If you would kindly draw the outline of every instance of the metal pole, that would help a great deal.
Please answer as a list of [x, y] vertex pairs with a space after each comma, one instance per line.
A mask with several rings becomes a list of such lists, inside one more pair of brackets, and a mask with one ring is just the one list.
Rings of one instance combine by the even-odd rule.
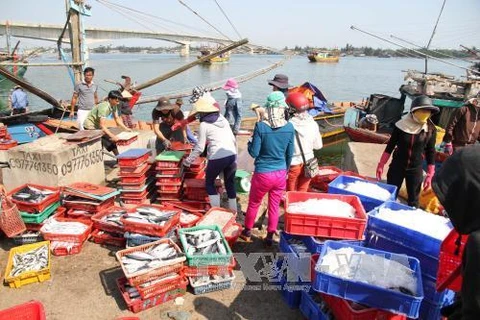
[[[428, 50], [433, 39], [435, 33], [441, 16], [446, 3], [446, 0], [444, 0], [439, 14], [431, 36], [428, 43], [426, 47], [426, 50]], [[429, 57], [425, 56], [425, 74], [427, 74], [428, 68], [428, 58]]]
[[360, 29], [354, 26], [349, 27], [353, 30], [356, 30], [371, 36], [373, 37], [384, 41], [400, 47], [406, 49], [410, 50], [422, 56], [450, 65], [466, 70], [468, 70], [477, 74], [480, 74], [480, 72], [477, 71], [470, 68], [465, 67], [445, 60], [431, 56], [417, 50], [409, 48], [398, 43], [384, 38], [368, 32]]

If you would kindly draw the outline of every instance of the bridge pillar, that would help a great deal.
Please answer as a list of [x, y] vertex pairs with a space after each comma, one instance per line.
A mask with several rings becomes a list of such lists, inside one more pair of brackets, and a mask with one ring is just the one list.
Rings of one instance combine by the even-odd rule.
[[190, 52], [190, 44], [188, 43], [184, 44], [183, 43], [182, 47], [180, 51], [180, 56], [189, 56]]

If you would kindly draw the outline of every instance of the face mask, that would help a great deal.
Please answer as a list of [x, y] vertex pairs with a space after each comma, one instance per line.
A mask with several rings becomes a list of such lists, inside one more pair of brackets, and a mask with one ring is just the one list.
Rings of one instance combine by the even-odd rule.
[[431, 110], [421, 109], [413, 112], [415, 113], [413, 113], [414, 116], [418, 122], [423, 124], [427, 122], [431, 115]]

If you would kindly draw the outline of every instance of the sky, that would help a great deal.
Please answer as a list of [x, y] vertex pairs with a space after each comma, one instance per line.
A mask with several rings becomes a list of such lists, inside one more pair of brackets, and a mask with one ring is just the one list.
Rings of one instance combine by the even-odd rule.
[[[366, 46], [397, 49], [396, 46], [351, 29], [350, 25], [400, 43], [405, 44], [389, 37], [394, 35], [424, 47], [428, 42], [444, 0], [274, 0], [184, 0], [182, 1], [230, 39], [248, 38], [251, 43], [277, 48], [300, 46], [339, 48], [344, 47], [347, 43], [356, 46]], [[176, 0], [89, 0], [86, 2], [92, 6], [92, 16], [85, 18], [85, 27], [111, 28], [209, 36], [225, 37]], [[459, 44], [480, 47], [480, 0], [448, 0], [430, 48], [445, 48], [460, 49]], [[8, 20], [14, 22], [63, 25], [65, 21], [65, 0], [2, 0], [1, 22]], [[92, 44], [89, 46], [108, 45], [170, 46], [166, 42], [151, 40], [116, 40]], [[22, 47], [41, 46], [42, 42], [22, 38]], [[232, 23], [234, 28], [229, 24], [227, 17]]]

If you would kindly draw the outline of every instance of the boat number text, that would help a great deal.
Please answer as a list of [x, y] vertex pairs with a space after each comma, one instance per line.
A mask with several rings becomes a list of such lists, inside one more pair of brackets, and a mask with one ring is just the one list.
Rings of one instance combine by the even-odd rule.
[[80, 155], [70, 160], [61, 166], [59, 171], [59, 167], [55, 164], [48, 163], [40, 161], [35, 161], [32, 159], [10, 159], [9, 162], [11, 168], [23, 169], [24, 170], [44, 172], [50, 174], [58, 175], [60, 172], [62, 176], [64, 176], [73, 172], [74, 171], [83, 169], [100, 162], [103, 162], [103, 154], [102, 150], [95, 150], [86, 154]]

